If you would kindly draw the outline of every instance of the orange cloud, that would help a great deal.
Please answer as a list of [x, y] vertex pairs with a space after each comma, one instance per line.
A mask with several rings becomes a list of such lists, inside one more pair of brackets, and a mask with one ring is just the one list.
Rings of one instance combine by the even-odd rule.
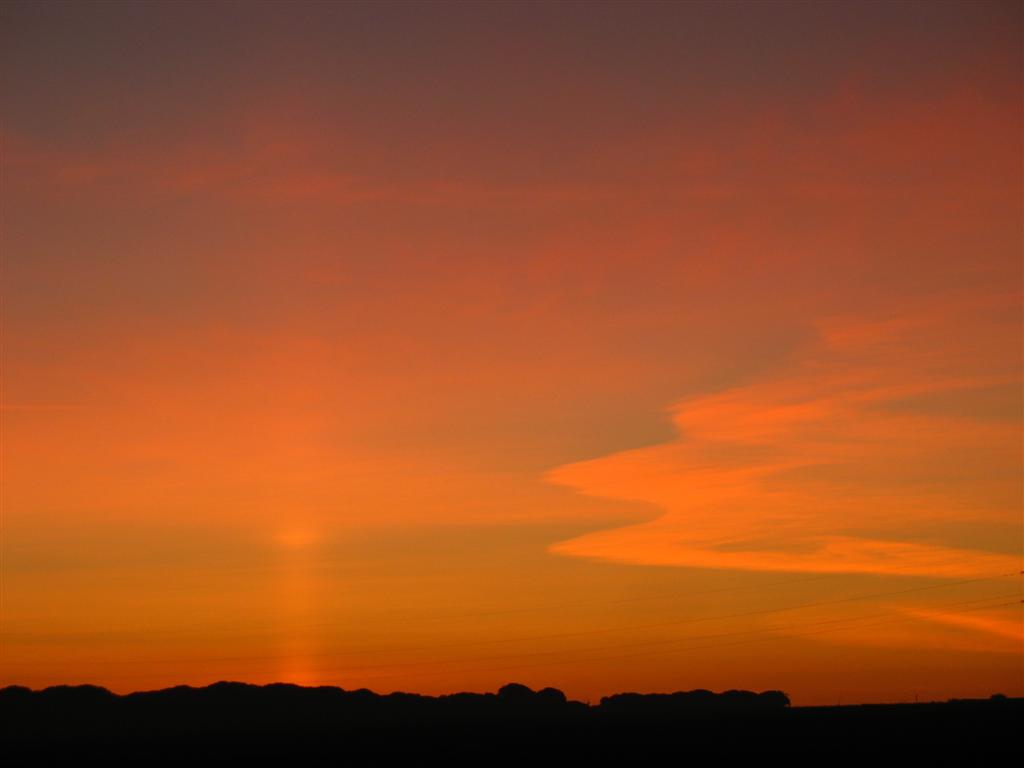
[[1020, 299], [1008, 296], [980, 300], [968, 297], [880, 319], [823, 321], [817, 341], [784, 373], [720, 393], [687, 399], [671, 408], [679, 438], [672, 442], [563, 466], [550, 472], [547, 479], [591, 495], [647, 502], [665, 511], [649, 522], [589, 534], [553, 545], [558, 554], [640, 564], [760, 570], [896, 574], [953, 577], [1017, 571], [1021, 557], [997, 545], [986, 548], [958, 545], [956, 529], [982, 520], [1008, 530], [1019, 523], [1021, 450], [1018, 395], [997, 415], [975, 413], [977, 401], [1020, 386], [1018, 362], [986, 356], [984, 339], [1012, 339], [1016, 331], [1004, 313]]
[[1015, 620], [1002, 617], [939, 611], [917, 610], [908, 610], [909, 614], [919, 619], [955, 627], [960, 627], [996, 637], [1014, 640], [1019, 644], [1024, 642], [1024, 625], [1019, 618]]

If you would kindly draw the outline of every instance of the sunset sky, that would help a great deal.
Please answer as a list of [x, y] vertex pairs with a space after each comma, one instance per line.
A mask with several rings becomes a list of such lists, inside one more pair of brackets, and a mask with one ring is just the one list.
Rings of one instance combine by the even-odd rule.
[[1022, 4], [1016, 2], [6, 3], [0, 6], [2, 341], [2, 536], [0, 540], [0, 684], [92, 683], [123, 691], [233, 679], [436, 693], [494, 689], [512, 680], [593, 701], [616, 691], [784, 689], [797, 705], [1024, 694], [1022, 321]]

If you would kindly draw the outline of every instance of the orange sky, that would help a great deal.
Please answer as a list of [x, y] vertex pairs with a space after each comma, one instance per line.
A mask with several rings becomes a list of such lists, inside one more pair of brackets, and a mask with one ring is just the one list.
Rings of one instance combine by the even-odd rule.
[[783, 688], [800, 704], [1024, 693], [1022, 594], [1022, 24], [1020, 3], [980, 3], [202, 4], [5, 3], [2, 12], [2, 526], [0, 684], [98, 683], [120, 691], [230, 678], [423, 691], [491, 690], [512, 679], [590, 700], [620, 690]]

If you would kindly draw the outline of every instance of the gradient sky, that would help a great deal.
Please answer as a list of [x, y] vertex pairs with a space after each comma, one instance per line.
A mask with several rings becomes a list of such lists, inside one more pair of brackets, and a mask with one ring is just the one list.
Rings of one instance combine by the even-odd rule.
[[621, 690], [782, 688], [799, 704], [1024, 694], [1022, 466], [1022, 8], [1020, 3], [105, 3], [6, 2], [2, 4], [2, 523], [0, 684], [96, 683], [121, 691], [232, 679], [423, 691], [492, 690], [511, 679], [590, 700]]

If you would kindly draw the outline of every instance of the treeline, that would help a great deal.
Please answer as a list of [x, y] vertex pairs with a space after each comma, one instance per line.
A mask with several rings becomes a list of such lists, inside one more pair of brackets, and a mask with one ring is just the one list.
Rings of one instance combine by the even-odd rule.
[[553, 687], [536, 691], [519, 684], [508, 684], [495, 693], [459, 693], [434, 697], [408, 693], [376, 694], [371, 691], [275, 684], [263, 686], [224, 682], [201, 688], [182, 686], [156, 691], [118, 695], [97, 686], [57, 686], [38, 691], [16, 686], [0, 689], [0, 737], [5, 755], [23, 757], [26, 762], [98, 751], [106, 757], [175, 752], [253, 759], [275, 756], [326, 758], [330, 764], [336, 755], [431, 755], [473, 756], [544, 749], [544, 753], [601, 756], [670, 749], [735, 752], [830, 749], [840, 742], [853, 751], [903, 745], [930, 752], [971, 745], [975, 751], [1010, 745], [1024, 713], [1024, 699], [995, 698], [934, 704], [795, 708], [782, 691], [694, 691], [665, 694], [622, 693], [607, 697], [595, 705], [570, 700]]
[[51, 736], [93, 734], [130, 725], [134, 732], [160, 730], [170, 727], [188, 732], [203, 732], [257, 729], [262, 733], [299, 729], [330, 730], [355, 726], [445, 723], [521, 721], [548, 721], [564, 723], [586, 719], [630, 716], [659, 717], [687, 714], [765, 712], [789, 707], [789, 697], [779, 690], [760, 693], [735, 690], [719, 693], [702, 690], [664, 694], [623, 693], [603, 698], [597, 706], [569, 700], [561, 691], [550, 687], [535, 691], [522, 684], [510, 683], [495, 693], [459, 693], [437, 696], [403, 693], [377, 694], [367, 689], [349, 690], [331, 686], [309, 687], [280, 683], [261, 686], [235, 682], [221, 682], [205, 687], [180, 686], [167, 689], [119, 695], [97, 686], [55, 686], [37, 692], [18, 685], [0, 689], [0, 729], [23, 734], [37, 732]]

